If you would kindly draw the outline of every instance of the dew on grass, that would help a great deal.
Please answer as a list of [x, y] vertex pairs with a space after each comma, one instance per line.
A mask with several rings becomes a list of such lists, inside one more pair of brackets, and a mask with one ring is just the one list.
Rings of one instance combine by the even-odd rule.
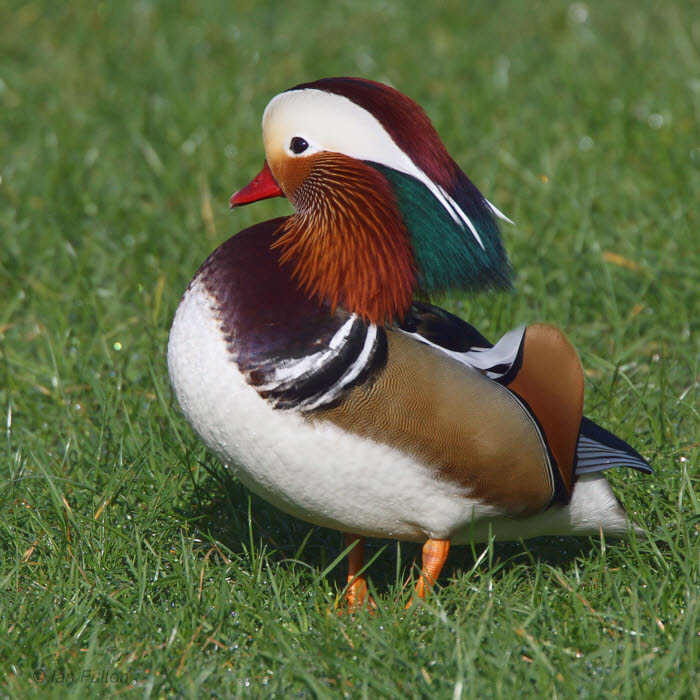
[[500, 54], [496, 59], [493, 74], [493, 82], [496, 87], [500, 89], [504, 89], [508, 87], [510, 79], [510, 73], [511, 63], [509, 57]]
[[570, 22], [576, 24], [583, 24], [587, 22], [589, 18], [589, 10], [585, 3], [576, 2], [570, 5], [567, 12], [567, 15]]
[[84, 163], [87, 167], [91, 167], [98, 160], [100, 153], [99, 147], [93, 146], [86, 151], [84, 158]]
[[658, 113], [653, 113], [648, 116], [647, 121], [648, 125], [653, 129], [659, 129], [663, 127], [665, 123], [664, 116]]
[[195, 130], [181, 145], [181, 150], [187, 155], [192, 155], [202, 143], [204, 139], [203, 133], [199, 130]]

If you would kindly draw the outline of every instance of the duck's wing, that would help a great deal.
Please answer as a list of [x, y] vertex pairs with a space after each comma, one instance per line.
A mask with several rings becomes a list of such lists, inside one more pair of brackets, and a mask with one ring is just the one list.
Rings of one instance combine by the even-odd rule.
[[[468, 364], [458, 360], [450, 354], [401, 330], [386, 330], [387, 349], [385, 365], [364, 382], [351, 388], [334, 405], [318, 407], [308, 419], [332, 422], [346, 431], [390, 446], [414, 458], [442, 481], [450, 481], [468, 497], [513, 516], [527, 515], [540, 511], [556, 500], [568, 500], [570, 477], [565, 479], [559, 468], [546, 431], [529, 406], [519, 395]], [[577, 441], [579, 415], [572, 419], [568, 439], [572, 454]]]
[[[523, 392], [522, 382], [517, 379], [522, 370], [526, 349], [528, 358], [526, 372], [530, 373], [531, 365], [530, 356], [539, 355], [541, 359], [549, 357], [555, 343], [556, 334], [543, 332], [541, 326], [521, 327], [506, 334], [494, 345], [469, 324], [458, 317], [438, 307], [423, 303], [416, 303], [407, 315], [402, 328], [484, 373], [517, 393], [530, 395], [538, 393], [537, 383], [531, 376], [529, 391]], [[584, 416], [581, 421], [575, 454], [574, 475], [601, 471], [616, 466], [629, 467], [648, 474], [654, 473], [647, 461], [626, 442]], [[545, 370], [543, 378], [545, 386], [550, 384]]]
[[485, 350], [494, 346], [478, 330], [457, 316], [439, 307], [415, 300], [411, 307], [407, 312], [398, 327], [405, 332], [413, 334], [430, 343], [445, 350], [461, 353], [476, 349]]

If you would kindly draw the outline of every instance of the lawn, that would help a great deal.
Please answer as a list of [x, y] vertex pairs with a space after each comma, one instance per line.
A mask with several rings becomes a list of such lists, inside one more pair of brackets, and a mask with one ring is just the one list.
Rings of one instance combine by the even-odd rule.
[[[0, 695], [11, 697], [290, 697], [548, 697], [699, 698], [700, 423], [697, 400], [700, 371], [700, 13], [695, 2], [647, 3], [396, 2], [276, 3], [216, 1], [8, 2], [0, 10], [0, 406], [2, 414], [0, 512]], [[169, 326], [182, 292], [202, 260], [225, 239], [256, 221], [290, 212], [289, 203], [276, 199], [230, 213], [227, 198], [259, 171], [263, 157], [259, 119], [269, 98], [287, 87], [323, 76], [357, 74], [392, 84], [424, 105], [452, 154], [488, 198], [517, 223], [502, 230], [516, 274], [513, 294], [441, 300], [493, 338], [522, 322], [547, 321], [561, 325], [579, 350], [587, 375], [586, 413], [637, 447], [657, 471], [651, 478], [622, 470], [610, 474], [617, 495], [648, 535], [629, 541], [547, 539], [453, 549], [434, 596], [407, 613], [403, 581], [415, 574], [416, 545], [374, 542], [369, 573], [380, 607], [377, 615], [336, 616], [344, 569], [339, 535], [286, 516], [250, 494], [203, 449], [181, 415], [171, 393], [165, 359]]]

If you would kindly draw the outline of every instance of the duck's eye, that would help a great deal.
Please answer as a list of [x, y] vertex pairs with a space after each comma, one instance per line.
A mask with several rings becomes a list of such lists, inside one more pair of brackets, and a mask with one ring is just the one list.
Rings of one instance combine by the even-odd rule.
[[304, 139], [300, 137], [292, 137], [290, 144], [290, 150], [295, 154], [300, 154], [307, 150], [309, 146], [308, 142]]

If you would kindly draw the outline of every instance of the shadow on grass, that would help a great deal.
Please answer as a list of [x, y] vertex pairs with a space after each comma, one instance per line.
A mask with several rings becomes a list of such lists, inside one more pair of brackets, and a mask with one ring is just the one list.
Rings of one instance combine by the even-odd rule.
[[[337, 557], [344, 547], [341, 534], [336, 531], [311, 525], [285, 513], [253, 494], [227, 470], [216, 464], [203, 462], [207, 476], [196, 485], [189, 511], [185, 514], [205, 539], [212, 539], [222, 544], [234, 554], [244, 555], [253, 542], [256, 549], [265, 548], [269, 556], [280, 561], [299, 558], [315, 570], [322, 571]], [[497, 576], [502, 576], [528, 560], [564, 568], [575, 559], [586, 556], [595, 546], [594, 539], [569, 537], [541, 537], [522, 542], [495, 542], [490, 560]], [[392, 539], [368, 539], [365, 561], [370, 561], [381, 549], [385, 549], [367, 572], [378, 591], [383, 591], [396, 582], [397, 570], [403, 579], [409, 577], [412, 568], [416, 576], [420, 565], [421, 547], [414, 543], [398, 543]], [[443, 576], [452, 577], [472, 569], [487, 545], [482, 544], [457, 546], [451, 551]], [[330, 575], [341, 589], [345, 585], [346, 563], [341, 561]]]

